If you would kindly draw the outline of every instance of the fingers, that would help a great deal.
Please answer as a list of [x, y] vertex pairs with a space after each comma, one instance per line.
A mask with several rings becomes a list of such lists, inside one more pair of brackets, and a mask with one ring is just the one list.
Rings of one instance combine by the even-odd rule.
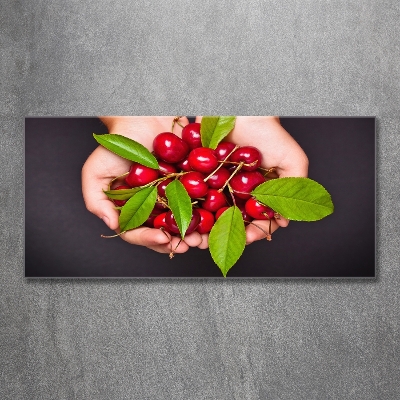
[[128, 231], [120, 236], [122, 239], [132, 244], [144, 246], [161, 253], [170, 253], [172, 249], [176, 253], [183, 253], [190, 249], [188, 247], [196, 247], [202, 244], [202, 236], [198, 232], [194, 232], [186, 236], [185, 237], [184, 241], [177, 237], [172, 237], [167, 232], [163, 232], [159, 229], [141, 227]]
[[119, 214], [114, 205], [103, 192], [103, 189], [106, 190], [111, 179], [109, 176], [102, 178], [96, 176], [97, 168], [95, 160], [93, 157], [94, 152], [88, 159], [82, 169], [82, 191], [85, 204], [88, 210], [103, 220], [109, 228], [115, 230], [119, 227], [118, 218]]
[[[293, 147], [293, 151], [290, 152], [288, 157], [283, 160], [281, 167], [278, 167], [278, 171], [279, 178], [288, 177], [308, 177], [308, 166], [309, 164], [307, 156], [297, 143]], [[287, 227], [290, 221], [282, 217], [278, 218], [280, 219], [276, 219], [277, 224], [281, 227]]]
[[[207, 249], [209, 234], [204, 234], [201, 235], [196, 232], [186, 236], [184, 241], [182, 241], [177, 237], [172, 237], [171, 244], [169, 241], [170, 235], [158, 229], [146, 228], [137, 228], [121, 235], [121, 238], [129, 243], [144, 246], [160, 253], [171, 253], [172, 248], [176, 254], [187, 252], [190, 247], [197, 247], [201, 249]], [[269, 221], [263, 220], [256, 220], [246, 227], [246, 244], [248, 245], [258, 240], [265, 239], [266, 235], [269, 231]], [[275, 232], [280, 226], [276, 220], [271, 220], [271, 233]]]
[[129, 243], [147, 247], [160, 253], [171, 253], [171, 245], [172, 243], [172, 249], [176, 249], [175, 253], [184, 253], [189, 250], [190, 247], [197, 247], [201, 249], [208, 249], [208, 235], [206, 234], [201, 235], [197, 232], [194, 232], [189, 235], [185, 236], [185, 240], [181, 241], [179, 237], [172, 236], [171, 244], [169, 242], [170, 235], [167, 233], [163, 233], [160, 229], [142, 228], [138, 228], [127, 232], [120, 237]]
[[137, 245], [149, 247], [150, 246], [156, 246], [160, 245], [169, 244], [170, 235], [161, 231], [160, 229], [156, 229], [145, 227], [140, 227], [135, 229], [128, 231], [121, 235], [120, 236], [121, 238], [129, 243]]
[[[279, 178], [288, 177], [308, 177], [308, 169], [309, 163], [308, 158], [303, 150], [300, 146], [280, 124], [278, 120], [278, 127], [276, 128], [284, 139], [286, 143], [287, 153], [278, 166], [277, 170]], [[282, 217], [275, 219], [277, 224], [281, 227], [287, 227], [290, 221]]]
[[[269, 228], [270, 220], [255, 220], [246, 227], [246, 244], [248, 245], [258, 240], [265, 239], [267, 235], [265, 234], [269, 233]], [[271, 220], [271, 233], [277, 230], [279, 226], [276, 220]]]
[[168, 254], [178, 254], [186, 252], [189, 248], [182, 240], [179, 244], [179, 242], [172, 246], [169, 244], [154, 246], [149, 246], [148, 248], [159, 253]]
[[278, 167], [278, 173], [279, 177], [307, 177], [308, 175], [309, 160], [303, 149], [301, 147], [289, 133], [280, 125], [276, 129], [277, 133], [283, 138], [285, 145], [286, 153], [277, 167]]
[[278, 226], [285, 228], [286, 227], [289, 225], [289, 220], [280, 216], [280, 217], [275, 219], [276, 222]]
[[309, 163], [308, 158], [304, 152], [299, 148], [296, 154], [290, 155], [284, 161], [278, 169], [279, 178], [286, 177], [308, 177], [308, 171]]
[[194, 232], [186, 236], [184, 240], [187, 245], [191, 247], [197, 247], [201, 245], [202, 241], [202, 234], [201, 236], [198, 232]]
[[198, 246], [198, 248], [203, 249], [207, 249], [209, 247], [208, 244], [209, 234], [203, 234], [201, 235], [202, 241]]
[[122, 239], [131, 244], [143, 246], [147, 247], [151, 249], [160, 253], [169, 253], [173, 250], [174, 253], [182, 253], [186, 252], [189, 248], [188, 244], [177, 237], [172, 237], [166, 232], [161, 231], [160, 229], [156, 229], [144, 227], [141, 227], [128, 231], [121, 235], [120, 236]]

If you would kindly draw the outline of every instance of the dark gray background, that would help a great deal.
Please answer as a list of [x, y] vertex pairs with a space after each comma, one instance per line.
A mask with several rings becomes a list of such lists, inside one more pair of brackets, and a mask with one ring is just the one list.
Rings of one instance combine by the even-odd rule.
[[[1, 38], [1, 181], [1, 263], [0, 398], [11, 399], [396, 399], [400, 397], [399, 377], [399, 187], [400, 71], [399, 67], [400, 7], [398, 1], [366, 1], [341, 2], [289, 1], [284, 3], [251, 1], [232, 7], [232, 2], [204, 2], [200, 5], [174, 1], [157, 3], [107, 2], [49, 2], [3, 1], [0, 14]], [[176, 114], [181, 114], [373, 115], [378, 116], [378, 252], [378, 279], [365, 281], [321, 280], [201, 281], [79, 281], [67, 280], [27, 281], [23, 276], [24, 221], [23, 152], [24, 117], [31, 115], [133, 115]]]
[[[220, 270], [213, 261], [208, 250], [193, 249], [183, 255], [176, 255], [172, 261], [166, 254], [160, 254], [141, 246], [133, 246], [118, 238], [107, 240], [100, 237], [100, 233], [108, 235], [115, 234], [105, 227], [103, 222], [89, 214], [83, 203], [80, 178], [82, 165], [97, 145], [91, 133], [107, 133], [107, 129], [98, 118], [38, 118], [30, 117], [25, 120], [25, 277], [218, 277], [223, 279]], [[307, 154], [310, 162], [309, 176], [325, 186], [331, 195], [335, 206], [335, 213], [317, 223], [292, 222], [289, 229], [281, 229], [274, 233], [272, 242], [259, 241], [247, 247], [239, 260], [229, 272], [227, 277], [374, 277], [375, 271], [375, 119], [371, 117], [283, 117], [280, 122], [298, 142]]]

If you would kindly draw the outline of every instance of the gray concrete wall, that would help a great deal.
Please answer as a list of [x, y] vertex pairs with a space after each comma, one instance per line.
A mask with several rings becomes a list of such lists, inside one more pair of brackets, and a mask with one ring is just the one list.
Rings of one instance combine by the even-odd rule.
[[[400, 8], [398, 1], [346, 1], [228, 2], [190, 2], [24, 1], [2, 1], [0, 17], [1, 58], [0, 105], [1, 224], [0, 325], [0, 399], [396, 399], [400, 398], [399, 373], [399, 190]], [[171, 281], [154, 280], [134, 281], [26, 281], [23, 276], [24, 218], [24, 117], [31, 115], [146, 115], [178, 113], [184, 115], [208, 114], [235, 115], [376, 115], [378, 119], [377, 190], [378, 194], [377, 257], [377, 280], [352, 280]]]

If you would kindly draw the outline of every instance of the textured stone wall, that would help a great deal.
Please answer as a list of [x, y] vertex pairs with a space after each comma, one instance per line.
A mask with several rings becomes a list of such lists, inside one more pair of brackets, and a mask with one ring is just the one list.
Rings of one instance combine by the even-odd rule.
[[[59, 1], [17, 1], [3, 2], [0, 15], [1, 69], [0, 95], [1, 235], [0, 309], [0, 398], [5, 399], [400, 399], [399, 372], [399, 182], [400, 8], [398, 1], [360, 1], [212, 2]], [[168, 280], [38, 280], [24, 280], [24, 116], [37, 116], [191, 114], [265, 115], [377, 115], [377, 280], [259, 280], [225, 281], [203, 280], [180, 281]]]

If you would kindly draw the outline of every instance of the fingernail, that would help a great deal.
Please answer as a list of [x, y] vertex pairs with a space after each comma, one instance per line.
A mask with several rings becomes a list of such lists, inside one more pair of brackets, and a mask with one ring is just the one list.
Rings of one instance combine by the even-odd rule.
[[110, 226], [110, 222], [108, 217], [104, 216], [103, 215], [102, 219], [109, 228]]

